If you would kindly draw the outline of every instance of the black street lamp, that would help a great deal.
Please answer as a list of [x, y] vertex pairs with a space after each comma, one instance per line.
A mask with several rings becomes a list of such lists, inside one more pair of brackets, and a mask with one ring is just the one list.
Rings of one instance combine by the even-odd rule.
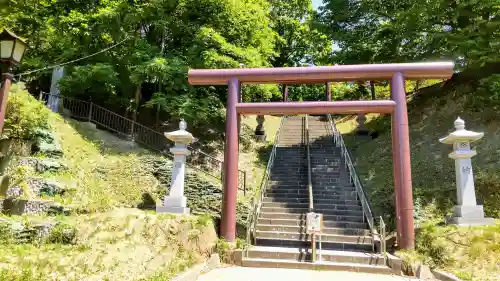
[[0, 134], [3, 130], [4, 122], [8, 98], [9, 89], [12, 81], [13, 76], [10, 72], [13, 66], [19, 65], [27, 48], [27, 45], [25, 41], [21, 39], [13, 33], [5, 29], [0, 33], [0, 60], [1, 74], [2, 87], [0, 91]]

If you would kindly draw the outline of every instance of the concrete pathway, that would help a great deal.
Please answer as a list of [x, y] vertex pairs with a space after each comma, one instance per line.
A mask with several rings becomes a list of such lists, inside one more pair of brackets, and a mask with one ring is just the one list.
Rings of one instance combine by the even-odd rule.
[[347, 272], [325, 271], [316, 271], [293, 269], [254, 268], [242, 267], [229, 267], [227, 268], [220, 268], [209, 272], [199, 277], [196, 281], [307, 281], [311, 280], [318, 281], [398, 281], [418, 281], [419, 279], [397, 276], [360, 273]]

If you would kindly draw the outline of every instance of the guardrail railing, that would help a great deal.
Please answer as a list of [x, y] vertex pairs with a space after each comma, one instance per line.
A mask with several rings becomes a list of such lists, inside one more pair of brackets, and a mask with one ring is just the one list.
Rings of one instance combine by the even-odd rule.
[[[260, 210], [262, 205], [263, 199], [266, 194], [269, 180], [271, 176], [271, 171], [274, 165], [274, 159], [275, 161], [277, 147], [279, 147], [279, 142], [282, 129], [284, 121], [288, 116], [282, 116], [280, 122], [274, 141], [272, 149], [262, 181], [259, 190], [256, 191], [255, 195], [252, 200], [252, 204], [253, 208], [250, 215], [248, 217], [246, 227], [247, 225], [246, 241], [248, 246], [252, 244], [256, 244], [256, 231], [257, 221], [260, 214]], [[248, 247], [244, 252], [245, 257], [248, 257]]]
[[[143, 146], [161, 153], [172, 159], [173, 156], [168, 149], [173, 145], [163, 134], [123, 116], [120, 115], [94, 103], [73, 98], [40, 92], [39, 100], [45, 103], [52, 110], [79, 120], [91, 122], [117, 134], [120, 137], [131, 140]], [[198, 149], [188, 147], [191, 151], [191, 156], [187, 158], [187, 164], [192, 168], [196, 169], [222, 181], [223, 181], [224, 166], [224, 162]], [[246, 194], [246, 171], [238, 170], [238, 188]]]
[[312, 184], [312, 180], [311, 159], [310, 145], [309, 134], [309, 130], [308, 115], [307, 115], [303, 118], [305, 118], [305, 130], [304, 128], [305, 136], [305, 141], [307, 157], [308, 186], [309, 200], [309, 212], [313, 212], [314, 210], [313, 195]]
[[378, 236], [380, 239], [380, 252], [385, 255], [386, 250], [385, 245], [385, 224], [382, 217], [379, 217], [380, 234], [377, 230], [372, 210], [365, 193], [362, 185], [357, 174], [349, 151], [348, 151], [343, 139], [342, 135], [336, 126], [330, 114], [327, 114], [328, 121], [329, 121], [332, 132], [336, 146], [341, 148], [341, 153], [343, 161], [345, 166], [348, 170], [350, 182], [354, 184], [358, 198], [361, 204], [363, 213], [363, 221], [366, 217], [366, 220], [369, 226], [372, 237], [372, 247], [375, 252], [375, 236]]

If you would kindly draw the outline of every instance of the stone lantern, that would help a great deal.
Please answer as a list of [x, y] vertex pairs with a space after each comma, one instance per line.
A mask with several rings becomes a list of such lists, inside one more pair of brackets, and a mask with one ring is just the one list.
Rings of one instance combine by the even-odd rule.
[[183, 119], [179, 125], [179, 130], [164, 134], [167, 138], [175, 143], [175, 146], [169, 150], [174, 156], [174, 163], [172, 173], [171, 185], [169, 195], [164, 197], [163, 205], [155, 207], [158, 213], [166, 213], [189, 214], [189, 208], [187, 208], [187, 200], [184, 194], [186, 157], [190, 155], [190, 152], [187, 147], [194, 139], [191, 133], [186, 131], [187, 126], [185, 121]]
[[366, 117], [367, 116], [363, 113], [359, 113], [356, 120], [358, 124], [358, 128], [356, 130], [356, 138], [361, 139], [372, 139], [372, 137], [369, 129], [365, 127]]
[[449, 218], [447, 224], [454, 224], [463, 226], [494, 225], [494, 218], [484, 218], [484, 211], [482, 205], [477, 205], [471, 161], [471, 158], [477, 154], [475, 150], [471, 150], [470, 143], [478, 140], [482, 138], [485, 134], [466, 130], [465, 123], [462, 119], [458, 118], [454, 123], [456, 130], [445, 137], [439, 140], [441, 143], [452, 144], [454, 151], [449, 154], [450, 158], [455, 160], [456, 179], [457, 191], [457, 204], [454, 208], [453, 217]]
[[266, 141], [266, 134], [263, 125], [265, 119], [264, 115], [259, 115], [256, 117], [257, 125], [257, 126], [255, 130], [255, 136], [257, 141], [262, 142]]

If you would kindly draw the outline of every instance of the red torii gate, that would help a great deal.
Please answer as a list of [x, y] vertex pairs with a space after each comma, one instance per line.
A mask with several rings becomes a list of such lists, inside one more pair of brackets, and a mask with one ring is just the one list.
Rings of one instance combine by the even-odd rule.
[[[414, 248], [414, 231], [412, 187], [408, 120], [405, 87], [405, 79], [415, 80], [426, 79], [446, 79], [451, 77], [454, 66], [453, 62], [432, 62], [425, 63], [382, 64], [362, 65], [330, 66], [277, 68], [223, 69], [208, 70], [202, 69], [189, 69], [188, 78], [190, 85], [228, 85], [228, 95], [226, 119], [226, 134], [224, 159], [225, 163], [223, 205], [221, 227], [221, 235], [229, 241], [235, 241], [236, 225], [236, 209], [238, 178], [239, 115], [250, 114], [315, 114], [338, 113], [344, 114], [365, 113], [377, 113], [392, 114], [393, 174], [394, 176], [397, 231], [401, 248], [405, 249]], [[304, 84], [323, 83], [341, 81], [361, 81], [368, 81], [379, 80], [390, 80], [391, 96], [393, 100], [320, 102], [297, 102], [241, 103], [241, 84], [264, 84], [268, 83], [283, 84]]]

